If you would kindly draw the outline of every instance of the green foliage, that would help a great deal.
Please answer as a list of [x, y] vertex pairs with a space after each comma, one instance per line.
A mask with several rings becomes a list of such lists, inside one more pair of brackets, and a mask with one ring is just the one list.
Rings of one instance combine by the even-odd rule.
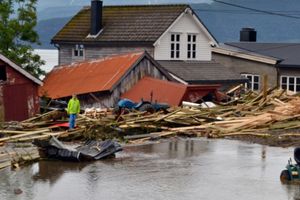
[[34, 54], [33, 49], [31, 45], [36, 44], [40, 44], [38, 35], [34, 28], [37, 24], [36, 7], [37, 0], [0, 0], [0, 52], [30, 73], [35, 76], [38, 77], [45, 74], [45, 72], [39, 68], [45, 62], [41, 60], [40, 55]]

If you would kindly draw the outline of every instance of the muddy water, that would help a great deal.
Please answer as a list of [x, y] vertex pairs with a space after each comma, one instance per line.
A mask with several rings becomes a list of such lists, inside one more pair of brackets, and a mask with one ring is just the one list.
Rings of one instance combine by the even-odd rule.
[[[227, 200], [239, 199], [244, 200], [262, 199], [267, 200], [296, 199], [300, 198], [300, 186], [290, 186], [282, 185], [279, 180], [280, 172], [286, 164], [288, 159], [292, 154], [293, 149], [276, 148], [225, 140], [206, 140], [202, 139], [190, 140], [178, 139], [149, 145], [128, 147], [114, 159], [89, 163], [70, 163], [43, 161], [23, 168], [17, 171], [4, 170], [0, 171], [0, 200], [7, 200], [96, 200], [154, 199], [193, 200], [197, 199], [214, 200], [220, 199]], [[18, 188], [24, 192], [16, 196], [13, 190]]]

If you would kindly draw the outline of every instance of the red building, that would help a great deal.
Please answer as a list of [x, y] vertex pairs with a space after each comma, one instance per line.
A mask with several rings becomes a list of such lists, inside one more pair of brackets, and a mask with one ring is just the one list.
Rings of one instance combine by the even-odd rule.
[[33, 116], [39, 112], [39, 107], [38, 86], [42, 85], [42, 81], [36, 78], [26, 71], [1, 54], [0, 55], [0, 121], [20, 121], [28, 118]]

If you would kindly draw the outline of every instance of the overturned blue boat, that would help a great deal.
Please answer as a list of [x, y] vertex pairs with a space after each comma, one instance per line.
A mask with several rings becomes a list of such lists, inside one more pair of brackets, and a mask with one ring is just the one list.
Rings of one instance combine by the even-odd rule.
[[41, 154], [46, 155], [40, 157], [45, 157], [67, 161], [90, 161], [103, 159], [111, 157], [114, 157], [116, 152], [122, 151], [121, 145], [114, 141], [110, 140], [101, 141], [97, 141], [93, 140], [85, 142], [85, 144], [81, 146], [74, 148], [69, 147], [65, 145], [56, 138], [52, 137], [49, 141], [36, 140], [32, 143], [39, 147]]

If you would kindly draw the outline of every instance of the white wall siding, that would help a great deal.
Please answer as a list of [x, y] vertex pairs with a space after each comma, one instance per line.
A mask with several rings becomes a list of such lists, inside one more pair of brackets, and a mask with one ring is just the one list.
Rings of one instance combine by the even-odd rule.
[[171, 34], [173, 33], [180, 34], [180, 56], [179, 60], [189, 60], [187, 57], [187, 34], [197, 34], [196, 43], [196, 59], [192, 60], [200, 60], [207, 61], [211, 60], [211, 49], [210, 42], [211, 42], [201, 28], [197, 23], [193, 16], [188, 11], [178, 20], [164, 36], [160, 38], [155, 47], [154, 54], [154, 58], [157, 60], [171, 60], [170, 54], [171, 42]]

